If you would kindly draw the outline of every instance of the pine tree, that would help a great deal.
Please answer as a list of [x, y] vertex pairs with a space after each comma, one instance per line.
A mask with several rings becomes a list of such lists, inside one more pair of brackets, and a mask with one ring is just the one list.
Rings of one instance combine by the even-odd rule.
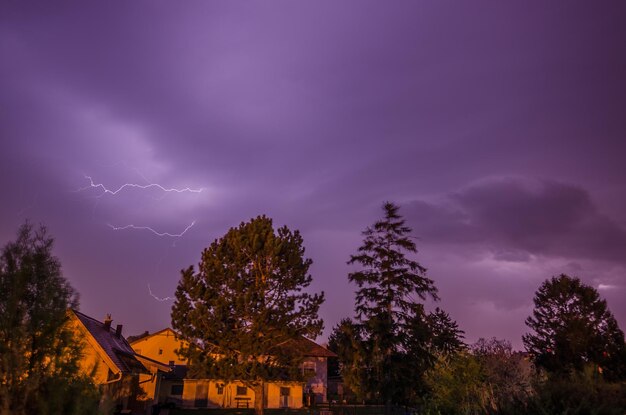
[[6, 415], [62, 413], [67, 414], [90, 414], [96, 411], [99, 398], [98, 393], [90, 379], [79, 371], [79, 364], [83, 345], [74, 332], [67, 324], [67, 308], [78, 306], [77, 296], [67, 280], [62, 276], [60, 262], [52, 253], [53, 239], [47, 235], [46, 228], [42, 226], [38, 231], [34, 231], [31, 225], [27, 223], [20, 227], [16, 241], [8, 243], [3, 249], [0, 256], [0, 414]]
[[601, 371], [606, 379], [626, 379], [626, 346], [624, 342], [624, 334], [620, 329], [614, 317], [608, 308], [605, 300], [600, 299], [598, 292], [593, 288], [582, 283], [579, 279], [562, 274], [544, 282], [537, 291], [534, 300], [535, 307], [532, 316], [527, 318], [526, 323], [534, 332], [522, 336], [527, 350], [534, 358], [535, 364], [551, 373], [562, 376], [582, 371], [587, 364], [594, 364], [596, 370]]
[[286, 226], [274, 230], [271, 219], [260, 216], [231, 230], [204, 250], [197, 271], [192, 266], [183, 271], [172, 310], [172, 325], [190, 345], [183, 353], [190, 360], [190, 373], [196, 377], [222, 379], [226, 381], [241, 380], [255, 391], [255, 408], [258, 414], [263, 413], [263, 394], [264, 382], [275, 379], [294, 378], [302, 373], [298, 368], [303, 355], [297, 346], [302, 335], [313, 339], [321, 332], [323, 324], [317, 315], [324, 298], [323, 294], [310, 294], [302, 291], [310, 285], [312, 278], [308, 271], [312, 261], [304, 258], [303, 241], [298, 231], [291, 232]]
[[[416, 246], [410, 236], [411, 229], [405, 225], [405, 221], [398, 213], [399, 208], [395, 204], [387, 202], [383, 206], [385, 217], [363, 232], [364, 240], [356, 255], [352, 255], [348, 264], [359, 264], [361, 269], [349, 274], [349, 280], [357, 284], [355, 311], [364, 336], [361, 348], [367, 356], [360, 362], [370, 368], [365, 374], [366, 378], [360, 380], [361, 386], [370, 389], [369, 398], [386, 404], [403, 403], [407, 400], [406, 384], [415, 384], [414, 379], [420, 375], [414, 370], [423, 370], [421, 362], [409, 361], [406, 356], [420, 354], [407, 348], [420, 346], [420, 350], [426, 350], [425, 343], [431, 341], [431, 334], [425, 321], [426, 316], [422, 302], [428, 297], [438, 300], [437, 291], [432, 280], [426, 277], [426, 269], [416, 261], [408, 258], [407, 254], [417, 253]], [[416, 327], [427, 328], [418, 333]]]

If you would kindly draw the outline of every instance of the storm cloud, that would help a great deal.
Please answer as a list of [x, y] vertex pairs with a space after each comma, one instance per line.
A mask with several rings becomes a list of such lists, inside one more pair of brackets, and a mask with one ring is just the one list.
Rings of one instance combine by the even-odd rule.
[[[325, 290], [327, 300], [320, 312], [327, 323], [324, 338], [339, 319], [353, 314], [353, 287], [347, 282], [347, 260], [360, 244], [362, 231], [380, 217], [383, 200], [397, 201], [417, 236], [418, 258], [441, 290], [441, 306], [451, 312], [471, 340], [481, 336], [507, 337], [518, 347], [534, 291], [545, 278], [565, 271], [600, 289], [623, 327], [625, 323], [626, 173], [623, 156], [626, 152], [626, 56], [623, 51], [625, 5], [623, 1], [554, 3], [504, 2], [325, 1], [307, 2], [161, 2], [91, 3], [70, 0], [65, 2], [11, 1], [0, 4], [0, 244], [10, 240], [23, 220], [45, 223], [54, 237], [65, 275], [81, 294], [81, 310], [99, 319], [109, 312], [132, 333], [158, 330], [168, 325], [171, 302], [153, 298], [172, 296], [182, 268], [198, 262], [201, 250], [232, 227], [261, 213], [302, 232], [314, 279], [312, 290]], [[91, 185], [88, 177], [110, 190], [129, 184], [201, 189], [199, 193], [164, 192], [156, 188], [127, 188], [113, 195]]]
[[414, 201], [407, 204], [407, 214], [425, 243], [476, 244], [491, 252], [497, 259], [507, 261], [528, 261], [531, 255], [575, 259], [601, 259], [626, 265], [626, 230], [605, 214], [601, 213], [588, 192], [580, 186], [549, 180], [536, 180], [517, 177], [484, 179], [444, 196], [437, 202]]

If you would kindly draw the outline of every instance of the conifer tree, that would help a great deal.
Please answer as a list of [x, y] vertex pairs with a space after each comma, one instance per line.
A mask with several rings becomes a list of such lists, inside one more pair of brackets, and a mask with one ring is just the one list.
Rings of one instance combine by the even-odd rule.
[[360, 385], [369, 385], [370, 392], [367, 398], [387, 404], [406, 402], [408, 393], [405, 389], [408, 384], [414, 385], [424, 368], [424, 362], [407, 359], [410, 355], [417, 356], [428, 349], [427, 345], [432, 339], [422, 301], [429, 297], [437, 301], [437, 290], [433, 281], [426, 276], [426, 268], [406, 255], [418, 252], [410, 234], [411, 230], [399, 214], [397, 205], [388, 202], [383, 205], [385, 217], [363, 232], [364, 240], [356, 255], [352, 255], [348, 263], [359, 265], [360, 269], [349, 274], [349, 280], [357, 284], [355, 311], [364, 336], [361, 348], [367, 356], [360, 363], [369, 367]]
[[36, 232], [28, 222], [20, 227], [16, 240], [5, 245], [0, 254], [0, 415], [31, 415], [60, 413], [67, 414], [92, 414], [97, 411], [99, 395], [90, 378], [80, 372], [79, 365], [82, 349], [82, 342], [67, 324], [67, 308], [78, 306], [77, 296], [67, 280], [62, 276], [60, 261], [52, 254], [53, 240], [42, 225]]
[[312, 261], [304, 257], [303, 241], [298, 231], [291, 231], [286, 226], [274, 230], [271, 218], [260, 216], [231, 230], [204, 250], [197, 270], [192, 267], [183, 270], [172, 311], [172, 325], [189, 344], [182, 352], [190, 361], [190, 374], [195, 377], [242, 381], [255, 392], [255, 407], [257, 414], [263, 413], [264, 383], [274, 379], [294, 378], [300, 375], [299, 364], [303, 356], [298, 347], [302, 335], [313, 339], [321, 332], [323, 324], [317, 313], [324, 298], [323, 293], [311, 294], [303, 291], [310, 285], [312, 278], [308, 271]]
[[522, 337], [527, 350], [534, 358], [535, 364], [558, 376], [563, 376], [582, 371], [585, 365], [592, 364], [596, 366], [594, 370], [601, 371], [607, 380], [626, 379], [626, 347], [623, 334], [604, 300], [600, 299], [597, 290], [582, 283], [579, 279], [562, 274], [546, 281], [540, 286], [535, 296], [533, 313], [525, 322], [534, 331]]

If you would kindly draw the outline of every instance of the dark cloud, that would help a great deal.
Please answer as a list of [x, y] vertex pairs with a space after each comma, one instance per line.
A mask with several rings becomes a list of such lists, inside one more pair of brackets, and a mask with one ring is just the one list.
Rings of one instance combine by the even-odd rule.
[[601, 259], [625, 264], [626, 259], [623, 254], [626, 250], [626, 230], [613, 220], [599, 211], [586, 190], [581, 187], [554, 181], [517, 178], [485, 179], [448, 195], [439, 202], [414, 201], [408, 204], [409, 216], [417, 231], [427, 242], [462, 244], [477, 244], [489, 249], [497, 259], [508, 261], [528, 261], [531, 255], [554, 256], [575, 259]]
[[[168, 324], [169, 302], [156, 302], [147, 292], [148, 281], [161, 297], [173, 293], [180, 269], [198, 261], [201, 248], [239, 222], [263, 213], [302, 232], [314, 264], [315, 288], [329, 291], [323, 314], [329, 327], [352, 311], [353, 287], [347, 283], [345, 262], [359, 245], [360, 232], [379, 217], [383, 200], [414, 201], [403, 206], [420, 238], [420, 256], [449, 300], [446, 304], [463, 317], [476, 308], [482, 322], [491, 310], [513, 305], [520, 311], [540, 280], [573, 262], [582, 274], [600, 268], [592, 282], [613, 296], [621, 285], [626, 218], [626, 171], [623, 166], [626, 96], [624, 2], [549, 4], [471, 2], [467, 4], [363, 1], [296, 3], [289, 1], [246, 3], [189, 1], [183, 6], [167, 2], [91, 3], [70, 0], [62, 3], [0, 2], [0, 239], [6, 242], [26, 217], [49, 224], [67, 274], [83, 295], [84, 310], [99, 317], [114, 310], [132, 331], [154, 330]], [[86, 188], [85, 174], [112, 189], [129, 182], [206, 188], [202, 194], [176, 195], [130, 190], [111, 197]], [[179, 233], [194, 219], [197, 224], [182, 238], [171, 240], [143, 230], [112, 230], [107, 224], [152, 226], [162, 232]], [[464, 320], [465, 325], [479, 332], [479, 324]], [[506, 325], [506, 318], [499, 316], [497, 331]], [[504, 278], [516, 279], [508, 289]], [[514, 176], [518, 179], [483, 179]]]

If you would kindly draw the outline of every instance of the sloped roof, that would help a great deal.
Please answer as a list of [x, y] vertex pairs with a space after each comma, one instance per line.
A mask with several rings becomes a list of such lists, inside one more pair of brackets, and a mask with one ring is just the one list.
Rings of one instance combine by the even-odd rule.
[[147, 369], [135, 358], [136, 354], [124, 337], [121, 335], [117, 336], [114, 329], [110, 327], [107, 329], [103, 323], [76, 310], [71, 310], [93, 338], [100, 346], [115, 365], [123, 373], [148, 373]]
[[153, 333], [145, 332], [139, 335], [134, 337], [129, 343], [134, 344], [141, 341], [146, 340], [154, 336], [159, 335], [165, 332], [170, 332], [174, 335], [178, 334], [172, 329], [168, 327], [166, 328]]
[[337, 357], [337, 355], [331, 351], [313, 341], [308, 339], [302, 336], [298, 341], [298, 348], [304, 351], [304, 356], [311, 357]]

